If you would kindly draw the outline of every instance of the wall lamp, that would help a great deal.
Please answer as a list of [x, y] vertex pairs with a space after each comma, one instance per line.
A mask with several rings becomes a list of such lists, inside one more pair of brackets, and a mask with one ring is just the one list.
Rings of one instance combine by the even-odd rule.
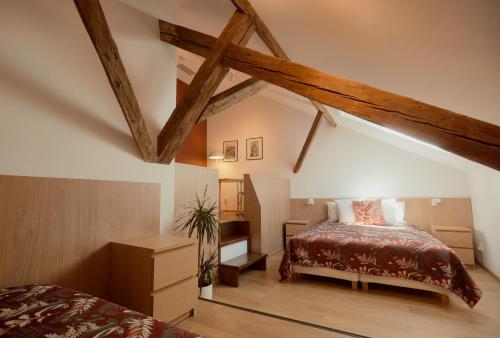
[[224, 155], [222, 153], [218, 152], [211, 152], [208, 157], [210, 159], [218, 161], [216, 160], [222, 160], [224, 159]]

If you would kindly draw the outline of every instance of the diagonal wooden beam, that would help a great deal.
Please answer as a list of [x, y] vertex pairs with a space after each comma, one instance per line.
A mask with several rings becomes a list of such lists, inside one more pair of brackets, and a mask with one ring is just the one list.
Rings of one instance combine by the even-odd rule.
[[99, 0], [73, 0], [98, 55], [125, 118], [132, 133], [134, 139], [145, 161], [152, 162], [157, 162], [157, 154], [145, 122], [143, 118], [142, 113], [120, 57], [116, 44], [113, 39]]
[[317, 133], [318, 130], [322, 119], [322, 112], [318, 111], [309, 132], [305, 142], [303, 146], [298, 159], [293, 170], [294, 173], [298, 173], [301, 167], [309, 149], [314, 138]]
[[284, 59], [289, 60], [287, 55], [278, 42], [274, 37], [268, 28], [248, 0], [231, 0], [235, 7], [245, 13], [254, 20], [256, 28], [256, 32], [269, 49], [276, 57]]
[[[341, 78], [295, 63], [263, 54], [245, 47], [229, 45], [222, 60], [222, 64], [312, 99], [339, 109], [374, 123], [400, 132], [500, 171], [500, 127], [495, 125], [395, 94], [384, 91], [361, 83]], [[162, 21], [160, 25], [162, 40], [199, 55], [206, 56], [215, 41], [211, 36]]]
[[[260, 17], [255, 10], [248, 0], [231, 0], [234, 5], [249, 16], [255, 20], [256, 31], [259, 36], [268, 47], [271, 52], [277, 57], [290, 61], [290, 59], [281, 46], [270, 31], [267, 26]], [[332, 127], [336, 127], [336, 123], [334, 119], [324, 106], [320, 103], [312, 99], [311, 102], [317, 110], [321, 112], [323, 116], [328, 122]]]
[[233, 105], [255, 94], [266, 86], [268, 84], [265, 82], [254, 78], [250, 78], [216, 95], [211, 98], [198, 122], [199, 123]]
[[170, 163], [175, 157], [175, 155], [194, 125], [200, 117], [202, 113], [216, 89], [222, 81], [229, 70], [227, 67], [223, 67], [220, 62], [228, 45], [234, 42], [237, 44], [246, 44], [254, 32], [254, 27], [252, 19], [238, 9], [233, 15], [224, 29], [219, 38], [215, 40], [208, 53], [205, 60], [199, 69], [185, 93], [164, 127], [158, 137], [158, 156], [161, 163]]

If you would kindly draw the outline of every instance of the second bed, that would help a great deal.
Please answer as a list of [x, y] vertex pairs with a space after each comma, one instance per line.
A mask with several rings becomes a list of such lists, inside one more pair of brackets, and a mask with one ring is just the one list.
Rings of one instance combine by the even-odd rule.
[[482, 293], [454, 251], [427, 232], [410, 226], [390, 226], [342, 224], [329, 221], [324, 221], [289, 239], [279, 270], [282, 282], [296, 273], [301, 273], [345, 279], [353, 282], [353, 288], [360, 280], [365, 287], [370, 282], [433, 291], [446, 296], [454, 294], [463, 300], [471, 308], [479, 301]]

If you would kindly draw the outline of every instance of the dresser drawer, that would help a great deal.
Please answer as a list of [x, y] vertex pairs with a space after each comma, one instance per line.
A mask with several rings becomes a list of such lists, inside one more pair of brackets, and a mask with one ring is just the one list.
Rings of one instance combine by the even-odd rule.
[[308, 225], [304, 224], [291, 224], [287, 223], [286, 226], [286, 236], [293, 236], [307, 229], [308, 227]]
[[170, 322], [183, 315], [195, 308], [198, 295], [197, 279], [196, 277], [192, 277], [162, 290], [161, 290], [153, 294], [153, 317], [166, 322]]
[[462, 261], [465, 265], [471, 266], [473, 267], [475, 263], [474, 258], [474, 254], [473, 249], [455, 248], [451, 248], [457, 255]]
[[458, 248], [466, 248], [473, 249], [472, 232], [466, 232], [444, 231], [435, 231], [434, 236], [436, 237], [449, 247]]
[[174, 283], [192, 276], [196, 275], [197, 271], [197, 245], [189, 245], [160, 253], [153, 256], [154, 263], [153, 286], [153, 291], [156, 291]]

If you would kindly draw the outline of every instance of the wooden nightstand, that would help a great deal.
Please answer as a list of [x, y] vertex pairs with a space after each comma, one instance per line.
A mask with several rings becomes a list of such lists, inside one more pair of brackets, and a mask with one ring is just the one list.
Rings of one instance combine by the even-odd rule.
[[286, 248], [286, 245], [289, 239], [299, 233], [309, 228], [309, 221], [305, 220], [289, 220], [283, 224], [283, 248]]
[[475, 263], [474, 259], [473, 240], [473, 233], [472, 229], [461, 226], [432, 226], [431, 229], [433, 235], [449, 247], [453, 249], [458, 256], [468, 268], [474, 268]]
[[197, 279], [197, 243], [194, 239], [183, 237], [168, 236], [164, 235], [116, 242], [111, 242], [110, 269], [110, 300], [118, 304], [148, 315], [168, 323], [176, 323], [185, 318], [193, 315], [199, 293]]

